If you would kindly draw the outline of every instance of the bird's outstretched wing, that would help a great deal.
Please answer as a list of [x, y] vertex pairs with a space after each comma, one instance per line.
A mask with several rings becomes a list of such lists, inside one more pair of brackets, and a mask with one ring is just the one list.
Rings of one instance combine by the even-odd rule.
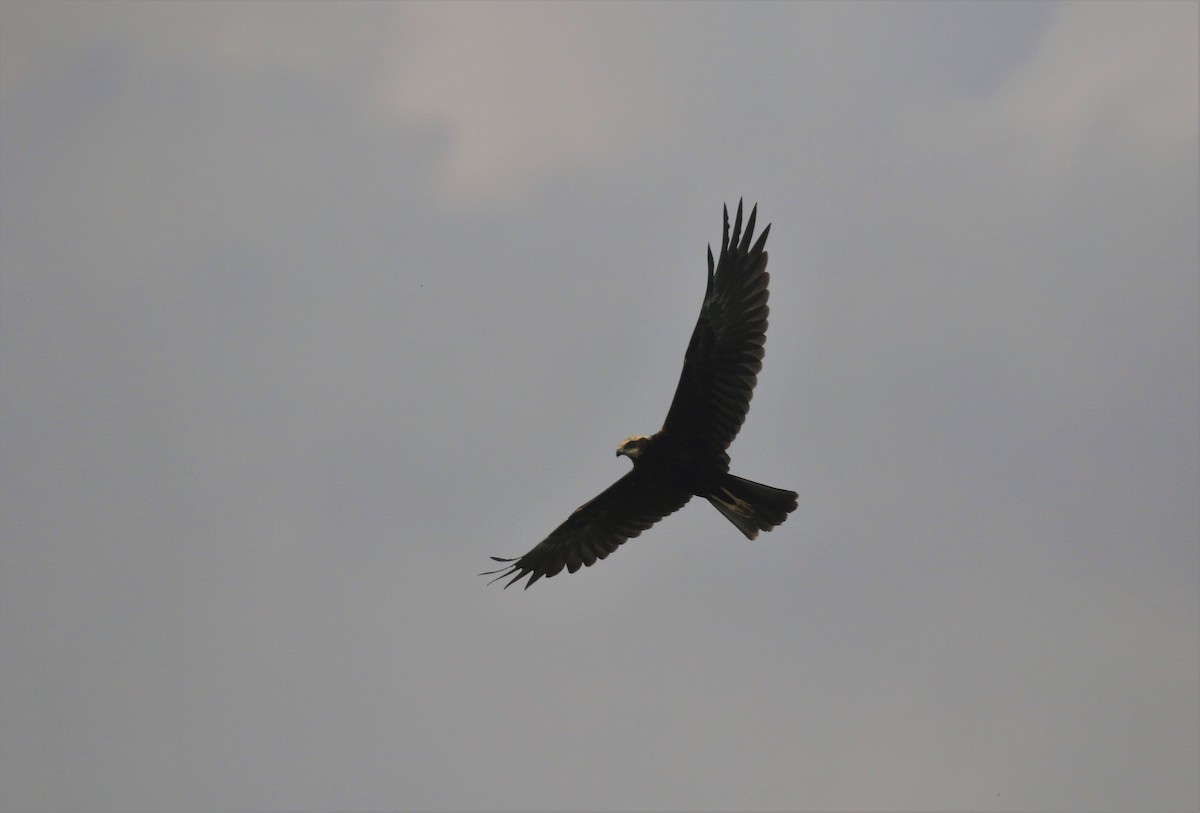
[[743, 424], [763, 360], [768, 311], [768, 255], [763, 249], [770, 230], [769, 224], [751, 246], [756, 215], [756, 205], [752, 210], [742, 234], [742, 205], [740, 200], [732, 233], [726, 206], [721, 251], [715, 267], [711, 247], [708, 252], [708, 285], [700, 314], [686, 352], [682, 373], [663, 427], [663, 434], [707, 457], [714, 456], [728, 463], [726, 450]]
[[591, 500], [578, 508], [544, 540], [524, 555], [516, 559], [492, 558], [506, 566], [482, 575], [500, 574], [493, 581], [513, 575], [506, 587], [530, 574], [526, 589], [543, 576], [552, 577], [564, 568], [573, 573], [582, 566], [590, 566], [599, 559], [603, 559], [629, 538], [635, 537], [664, 517], [682, 507], [692, 497], [689, 493], [654, 482], [643, 473], [635, 468]]

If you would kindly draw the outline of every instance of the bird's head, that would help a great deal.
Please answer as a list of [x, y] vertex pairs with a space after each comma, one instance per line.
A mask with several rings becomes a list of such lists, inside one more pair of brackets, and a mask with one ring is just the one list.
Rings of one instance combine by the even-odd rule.
[[617, 456], [624, 455], [635, 461], [650, 440], [648, 436], [635, 435], [627, 438], [621, 442], [616, 452]]

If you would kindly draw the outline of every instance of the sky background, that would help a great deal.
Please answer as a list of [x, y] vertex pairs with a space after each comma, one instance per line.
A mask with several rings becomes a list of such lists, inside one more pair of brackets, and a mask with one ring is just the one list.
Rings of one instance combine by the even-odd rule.
[[[4, 4], [0, 5], [0, 809], [16, 811], [193, 811], [634, 809], [1193, 810], [1200, 806], [1200, 215], [1198, 183], [1198, 7], [1195, 3], [481, 4]], [[722, 205], [743, 196], [770, 223], [771, 323], [758, 393], [733, 453], [735, 473], [801, 493], [788, 523], [750, 543], [705, 502], [695, 502], [588, 570], [505, 591], [479, 577], [490, 555], [519, 556], [628, 468], [616, 443], [661, 426], [705, 286], [705, 245], [720, 239]]]

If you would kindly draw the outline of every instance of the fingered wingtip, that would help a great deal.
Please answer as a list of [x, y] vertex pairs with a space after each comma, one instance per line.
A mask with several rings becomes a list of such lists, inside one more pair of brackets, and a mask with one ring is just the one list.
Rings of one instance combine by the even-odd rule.
[[541, 577], [542, 573], [534, 573], [532, 569], [524, 568], [519, 564], [511, 564], [519, 561], [520, 557], [510, 558], [491, 556], [492, 560], [505, 564], [506, 566], [490, 571], [485, 571], [478, 575], [485, 576], [496, 574], [494, 578], [488, 581], [488, 586], [511, 575], [512, 577], [504, 586], [504, 590], [526, 576], [532, 576], [525, 586], [525, 590]]

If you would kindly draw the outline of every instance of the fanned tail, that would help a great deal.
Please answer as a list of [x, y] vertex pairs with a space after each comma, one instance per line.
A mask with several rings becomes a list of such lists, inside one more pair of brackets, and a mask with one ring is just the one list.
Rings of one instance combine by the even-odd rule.
[[780, 489], [726, 474], [720, 485], [705, 498], [749, 539], [755, 539], [760, 531], [769, 531], [784, 522], [791, 511], [795, 510], [798, 504], [798, 494], [792, 491]]

